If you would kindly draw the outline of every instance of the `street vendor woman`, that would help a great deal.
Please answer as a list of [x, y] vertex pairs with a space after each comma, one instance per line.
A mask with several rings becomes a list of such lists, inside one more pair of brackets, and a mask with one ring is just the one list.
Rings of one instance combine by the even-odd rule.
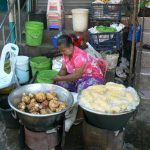
[[91, 56], [86, 52], [75, 46], [74, 45], [72, 39], [69, 35], [62, 35], [58, 40], [58, 47], [62, 54], [63, 54], [62, 65], [61, 69], [58, 74], [54, 79], [55, 83], [67, 89], [72, 92], [78, 92], [88, 87], [89, 86], [97, 84], [103, 84], [104, 82], [103, 74], [100, 67], [99, 66], [97, 60]]

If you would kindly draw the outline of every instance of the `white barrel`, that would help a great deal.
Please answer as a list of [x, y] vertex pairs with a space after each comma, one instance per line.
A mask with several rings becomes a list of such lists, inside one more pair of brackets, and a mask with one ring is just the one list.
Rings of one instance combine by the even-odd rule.
[[19, 80], [19, 83], [22, 84], [27, 83], [29, 80], [29, 57], [25, 56], [17, 56], [16, 69], [16, 74]]
[[88, 26], [88, 16], [89, 10], [87, 9], [83, 9], [77, 8], [79, 9], [72, 9], [72, 15], [73, 29], [75, 32], [83, 32], [87, 30]]

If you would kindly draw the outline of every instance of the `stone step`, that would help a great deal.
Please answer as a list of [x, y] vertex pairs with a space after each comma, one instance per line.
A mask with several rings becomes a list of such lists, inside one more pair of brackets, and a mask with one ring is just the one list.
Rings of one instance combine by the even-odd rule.
[[144, 29], [143, 36], [143, 43], [146, 44], [150, 44], [150, 29], [146, 29], [145, 31]]
[[143, 102], [143, 103], [147, 103], [150, 104], [150, 90], [139, 90], [139, 92], [138, 92]]
[[[140, 67], [140, 63], [141, 63], [141, 68], [143, 68], [147, 67], [146, 68], [150, 67], [150, 49], [142, 49], [142, 52], [140, 57], [140, 51], [139, 45], [137, 48], [138, 52], [137, 50], [137, 69], [140, 69], [140, 68], [138, 68], [139, 65]], [[141, 58], [141, 62], [140, 60], [140, 58]]]
[[150, 68], [148, 67], [143, 67], [145, 68], [141, 68], [141, 73], [139, 73], [143, 76], [150, 76]]
[[150, 90], [150, 68], [144, 68], [140, 71], [143, 71], [139, 74], [136, 74], [135, 77], [135, 84], [138, 89], [141, 89]]
[[150, 102], [149, 104], [145, 104], [141, 103], [139, 107], [137, 112], [136, 116], [135, 116], [132, 118], [130, 120], [125, 131], [126, 132], [125, 137], [125, 141], [131, 143], [137, 148], [139, 149], [137, 150], [149, 150], [150, 146], [150, 115], [149, 116], [150, 112]]
[[[150, 17], [144, 17], [144, 28], [146, 30], [150, 29], [150, 25], [149, 27], [150, 21]], [[139, 20], [139, 21], [142, 26], [143, 18], [143, 17], [140, 17]]]
[[[150, 17], [144, 17], [144, 25], [143, 38], [143, 43], [146, 44], [150, 44], [150, 25], [149, 27], [150, 21]], [[140, 19], [139, 17], [140, 24], [142, 24], [143, 20], [142, 16]]]
[[[20, 49], [19, 48], [19, 53], [20, 55], [24, 55], [32, 57], [37, 56], [44, 56], [53, 57], [54, 55], [58, 56], [56, 55], [60, 55], [59, 51], [53, 47], [52, 40], [52, 36], [56, 35], [56, 33], [57, 35], [59, 31], [57, 30], [52, 30], [50, 31], [44, 30], [43, 39], [42, 44], [39, 46], [30, 46], [26, 45], [25, 35], [23, 32], [22, 37], [22, 43], [18, 45]], [[3, 47], [3, 41], [2, 43], [0, 39], [0, 54]]]
[[[60, 55], [60, 54], [59, 50], [54, 48], [53, 46], [52, 39], [53, 36], [58, 34], [59, 33], [61, 32], [58, 30], [50, 29], [52, 30], [44, 30], [43, 39], [43, 41], [41, 45], [36, 47], [34, 46], [27, 46], [25, 40], [25, 34], [22, 35], [22, 37], [23, 41], [21, 45], [21, 49], [20, 54], [26, 55], [29, 56], [33, 56], [31, 57], [35, 56], [44, 55], [51, 57], [55, 55], [56, 56]], [[62, 32], [66, 34], [74, 33], [72, 29], [68, 30], [70, 29], [64, 29]], [[87, 37], [87, 32], [86, 32], [82, 33], [82, 34], [87, 41], [88, 35]]]
[[43, 56], [52, 57], [50, 58], [61, 55], [59, 51], [58, 50], [53, 48], [50, 44], [43, 44], [40, 46], [36, 46], [36, 47], [24, 45], [23, 44], [19, 46], [20, 50], [19, 55], [25, 55], [31, 57], [39, 56]]
[[142, 69], [144, 67], [150, 67], [150, 50], [146, 49], [143, 49], [142, 54], [141, 65]]
[[[52, 42], [52, 38], [53, 36], [58, 34], [61, 31], [57, 30], [44, 30], [43, 36], [43, 40], [41, 45], [39, 46], [27, 46], [26, 43], [25, 39], [25, 35], [26, 34], [22, 35], [22, 40], [23, 38], [20, 51], [20, 54], [25, 55], [32, 57], [42, 55], [50, 57], [61, 55], [58, 49], [55, 49]], [[70, 33], [73, 31], [69, 31], [63, 30], [63, 33]]]
[[[58, 49], [56, 49], [53, 47], [52, 38], [53, 36], [58, 34], [61, 31], [57, 30], [53, 30], [47, 31], [49, 30], [44, 30], [43, 39], [42, 44], [39, 46], [30, 46], [26, 45], [25, 36], [24, 32], [22, 35], [22, 42], [23, 43], [19, 44], [20, 51], [19, 49], [19, 54], [21, 55], [25, 55], [31, 57], [40, 56], [44, 56], [53, 57], [61, 55]], [[63, 33], [72, 33], [72, 30], [63, 30]], [[0, 41], [0, 54], [1, 52], [1, 51], [3, 47], [3, 42]]]

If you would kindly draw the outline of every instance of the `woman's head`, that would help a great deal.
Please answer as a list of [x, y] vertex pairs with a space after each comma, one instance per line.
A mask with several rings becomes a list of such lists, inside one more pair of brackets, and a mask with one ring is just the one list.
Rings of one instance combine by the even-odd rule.
[[71, 37], [67, 35], [63, 35], [59, 37], [58, 42], [58, 47], [62, 54], [67, 55], [72, 55], [73, 53], [73, 42]]

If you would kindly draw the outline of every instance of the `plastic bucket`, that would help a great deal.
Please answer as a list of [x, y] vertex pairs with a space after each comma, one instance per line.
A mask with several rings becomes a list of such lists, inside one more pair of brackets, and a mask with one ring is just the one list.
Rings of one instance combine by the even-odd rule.
[[52, 65], [51, 59], [44, 56], [38, 56], [40, 57], [35, 57], [30, 60], [30, 64], [32, 72], [32, 76], [34, 76], [37, 71], [47, 70], [51, 69], [51, 63]]
[[58, 48], [58, 38], [55, 36], [53, 36], [52, 39], [53, 46], [54, 48]]
[[43, 33], [44, 25], [42, 22], [32, 21], [28, 21], [28, 23], [27, 21], [25, 25], [26, 33], [26, 44], [30, 46], [37, 46], [41, 45], [43, 37]]
[[54, 77], [58, 74], [58, 72], [54, 70], [42, 70], [44, 71], [40, 71], [37, 76], [36, 82], [39, 83], [53, 83], [54, 81], [53, 82]]
[[89, 10], [87, 9], [82, 9], [78, 8], [80, 9], [72, 9], [72, 16], [73, 26], [73, 30], [76, 32], [83, 32], [87, 30], [88, 26], [88, 16]]
[[12, 110], [9, 105], [8, 102], [8, 97], [6, 96], [2, 96], [4, 97], [0, 97], [0, 112], [2, 120], [5, 124], [6, 128], [12, 128], [10, 129], [18, 128], [19, 127], [19, 123], [18, 120], [14, 119], [12, 115]]
[[62, 34], [62, 32], [61, 32], [56, 35], [52, 36], [51, 40], [52, 39], [53, 46], [54, 48], [58, 48], [58, 39]]
[[19, 80], [19, 83], [22, 84], [27, 83], [29, 80], [29, 57], [25, 56], [17, 56], [16, 69], [16, 74]]

